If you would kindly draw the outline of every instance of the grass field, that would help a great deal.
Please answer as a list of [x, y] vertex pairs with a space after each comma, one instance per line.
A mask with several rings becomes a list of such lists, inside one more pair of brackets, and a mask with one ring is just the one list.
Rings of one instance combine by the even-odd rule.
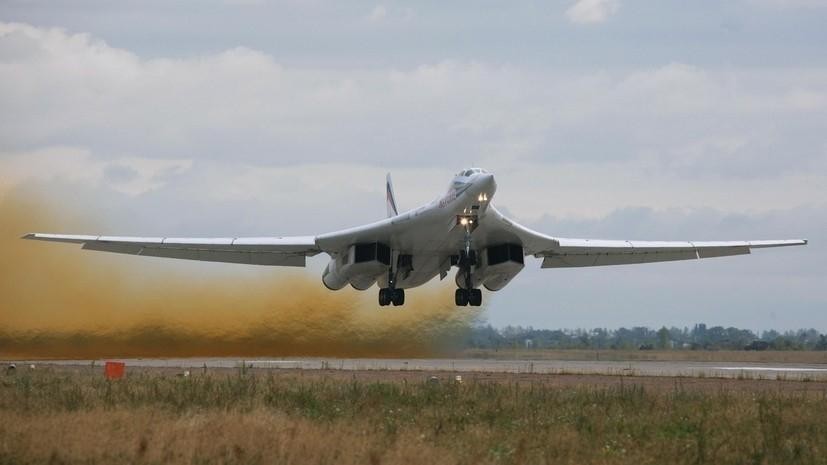
[[827, 393], [823, 384], [762, 381], [766, 389], [748, 389], [756, 381], [696, 381], [718, 385], [698, 390], [678, 379], [665, 381], [656, 388], [614, 376], [613, 385], [581, 383], [563, 386], [540, 382], [548, 376], [517, 383], [473, 380], [460, 384], [444, 381], [363, 379], [279, 372], [242, 372], [237, 370], [180, 377], [164, 372], [130, 372], [126, 379], [110, 382], [103, 379], [99, 369], [22, 371], [0, 378], [0, 464], [41, 463], [294, 463], [298, 464], [401, 463], [456, 464], [497, 463], [695, 464], [702, 463], [728, 464], [827, 463]]

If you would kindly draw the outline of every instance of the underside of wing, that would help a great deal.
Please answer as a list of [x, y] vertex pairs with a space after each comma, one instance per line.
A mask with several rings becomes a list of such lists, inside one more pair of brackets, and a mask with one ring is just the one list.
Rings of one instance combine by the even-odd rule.
[[24, 236], [25, 239], [82, 244], [82, 249], [146, 256], [245, 264], [276, 266], [292, 266], [305, 267], [306, 257], [315, 255], [321, 251], [316, 245], [314, 236], [235, 238], [178, 238], [69, 235], [33, 233]]
[[494, 208], [488, 207], [493, 220], [488, 224], [491, 228], [503, 231], [521, 243], [525, 254], [543, 258], [542, 268], [555, 268], [636, 264], [749, 254], [752, 249], [762, 248], [807, 245], [807, 241], [802, 239], [790, 240], [734, 241], [650, 241], [604, 240], [560, 238], [546, 235], [527, 228], [507, 218]]

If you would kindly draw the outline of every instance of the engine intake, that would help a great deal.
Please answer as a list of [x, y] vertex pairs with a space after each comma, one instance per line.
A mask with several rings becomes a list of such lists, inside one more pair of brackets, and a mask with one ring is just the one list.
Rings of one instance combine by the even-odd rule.
[[[524, 267], [524, 258], [522, 246], [517, 244], [502, 244], [489, 247], [480, 255], [479, 264], [474, 268], [471, 279], [473, 288], [484, 286], [491, 291], [497, 291], [506, 286]], [[459, 288], [465, 288], [464, 276], [461, 270], [456, 276], [456, 282]]]
[[489, 291], [496, 291], [501, 289], [507, 285], [524, 267], [524, 255], [522, 246], [515, 244], [502, 244], [495, 246], [489, 247], [483, 257], [483, 266], [481, 270], [482, 275], [482, 283]]
[[322, 280], [327, 289], [338, 290], [349, 284], [357, 290], [366, 290], [376, 282], [377, 278], [389, 269], [391, 257], [390, 248], [385, 244], [376, 242], [355, 244], [351, 246], [344, 252], [333, 258], [328, 264], [322, 276]]

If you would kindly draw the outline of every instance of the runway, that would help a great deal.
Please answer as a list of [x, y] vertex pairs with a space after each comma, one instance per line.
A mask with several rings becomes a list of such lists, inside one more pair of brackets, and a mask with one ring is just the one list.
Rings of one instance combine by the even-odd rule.
[[[463, 373], [568, 374], [634, 376], [697, 377], [827, 381], [827, 364], [716, 362], [671, 361], [589, 361], [533, 360], [453, 359], [351, 359], [290, 357], [286, 358], [257, 358], [244, 360], [236, 358], [129, 359], [111, 359], [125, 362], [127, 367], [161, 368], [184, 370], [199, 368], [216, 369], [245, 368], [268, 369], [367, 371], [375, 370], [398, 371], [426, 371]], [[103, 360], [39, 360], [35, 361], [17, 361], [18, 364], [50, 364], [64, 366], [88, 366], [94, 364], [102, 364]]]

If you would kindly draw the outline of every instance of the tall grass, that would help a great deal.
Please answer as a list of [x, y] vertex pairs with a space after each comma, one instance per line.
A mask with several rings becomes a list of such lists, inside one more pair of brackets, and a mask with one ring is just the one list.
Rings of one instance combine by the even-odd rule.
[[[109, 383], [96, 372], [23, 372], [0, 380], [0, 463], [50, 462], [129, 463], [139, 460], [175, 463], [523, 463], [709, 463], [722, 464], [827, 463], [827, 396], [792, 392], [690, 391], [677, 384], [672, 390], [649, 391], [635, 384], [596, 388], [558, 388], [529, 383], [494, 383], [368, 382], [247, 373], [179, 377], [148, 373], [133, 373], [123, 380]], [[87, 432], [71, 427], [73, 423], [99, 425]]]

